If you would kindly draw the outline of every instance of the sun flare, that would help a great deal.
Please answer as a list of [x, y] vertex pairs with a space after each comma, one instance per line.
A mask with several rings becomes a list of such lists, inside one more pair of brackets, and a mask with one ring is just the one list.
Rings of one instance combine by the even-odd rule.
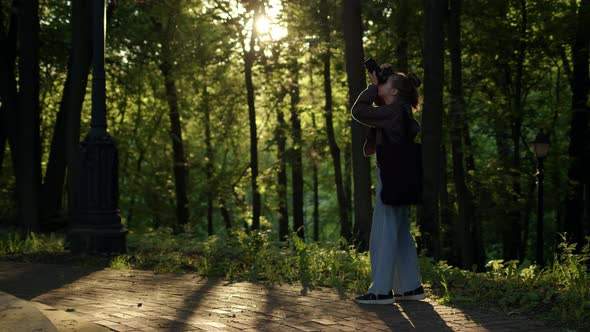
[[266, 16], [262, 15], [257, 18], [256, 23], [256, 30], [261, 37], [268, 36], [273, 40], [280, 40], [288, 35], [287, 29], [272, 21]]

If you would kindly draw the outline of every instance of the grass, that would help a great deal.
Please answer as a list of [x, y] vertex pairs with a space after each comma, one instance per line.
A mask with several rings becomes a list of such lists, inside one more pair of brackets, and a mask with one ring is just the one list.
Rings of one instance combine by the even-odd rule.
[[[370, 262], [368, 253], [361, 253], [342, 240], [335, 243], [305, 243], [294, 234], [285, 242], [281, 243], [270, 240], [268, 232], [254, 232], [247, 234], [238, 230], [228, 236], [213, 236], [204, 241], [196, 240], [191, 232], [174, 235], [171, 230], [166, 228], [143, 234], [130, 233], [128, 237], [128, 254], [112, 256], [76, 256], [68, 253], [63, 236], [31, 234], [24, 238], [12, 233], [0, 238], [0, 258], [43, 262], [64, 261], [77, 264], [106, 266], [119, 269], [144, 269], [165, 272], [187, 272], [209, 277], [221, 277], [232, 280], [243, 280], [268, 283], [300, 283], [309, 288], [328, 286], [352, 294], [364, 292], [370, 284]], [[490, 260], [483, 273], [462, 270], [443, 261], [436, 262], [427, 257], [419, 257], [423, 282], [430, 296], [445, 304], [490, 308], [511, 315], [526, 315], [549, 320], [571, 328], [590, 329], [590, 248], [588, 244], [578, 251], [575, 245], [566, 243], [564, 238], [551, 264], [544, 268], [534, 265], [523, 265], [516, 261]]]

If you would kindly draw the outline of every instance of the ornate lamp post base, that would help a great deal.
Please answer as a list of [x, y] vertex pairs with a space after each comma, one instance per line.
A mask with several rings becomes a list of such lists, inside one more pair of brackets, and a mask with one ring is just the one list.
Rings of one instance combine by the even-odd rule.
[[80, 227], [71, 229], [68, 235], [71, 251], [77, 253], [126, 253], [126, 238], [127, 230], [121, 226], [121, 229], [103, 229], [96, 227]]
[[103, 253], [124, 253], [126, 249], [126, 237], [127, 231], [122, 224], [118, 208], [118, 153], [113, 140], [105, 129], [100, 128], [92, 128], [81, 144], [79, 158], [80, 170], [77, 213], [72, 219], [72, 227], [68, 235], [68, 239], [72, 252]]

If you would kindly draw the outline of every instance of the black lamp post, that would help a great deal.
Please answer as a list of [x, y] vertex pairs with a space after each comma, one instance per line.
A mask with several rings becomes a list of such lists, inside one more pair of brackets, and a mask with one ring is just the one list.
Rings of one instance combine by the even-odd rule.
[[543, 161], [547, 154], [549, 149], [549, 137], [541, 131], [537, 135], [533, 144], [538, 163], [538, 171], [537, 175], [538, 181], [538, 193], [537, 226], [536, 256], [537, 264], [543, 265], [544, 260], [543, 259], [543, 191], [544, 169]]
[[78, 201], [72, 220], [72, 226], [68, 238], [73, 252], [106, 253], [121, 253], [126, 251], [126, 237], [127, 231], [122, 225], [118, 207], [118, 153], [112, 137], [107, 133], [106, 110], [106, 93], [104, 63], [105, 33], [105, 0], [93, 0], [93, 64], [91, 129], [80, 144], [80, 153], [78, 159], [80, 170], [78, 193]]

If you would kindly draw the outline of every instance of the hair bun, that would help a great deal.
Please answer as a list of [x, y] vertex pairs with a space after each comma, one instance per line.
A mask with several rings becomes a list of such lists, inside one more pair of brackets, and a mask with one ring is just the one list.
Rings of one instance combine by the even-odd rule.
[[421, 81], [419, 77], [414, 73], [408, 73], [407, 77], [408, 77], [416, 88], [420, 87], [421, 83]]

